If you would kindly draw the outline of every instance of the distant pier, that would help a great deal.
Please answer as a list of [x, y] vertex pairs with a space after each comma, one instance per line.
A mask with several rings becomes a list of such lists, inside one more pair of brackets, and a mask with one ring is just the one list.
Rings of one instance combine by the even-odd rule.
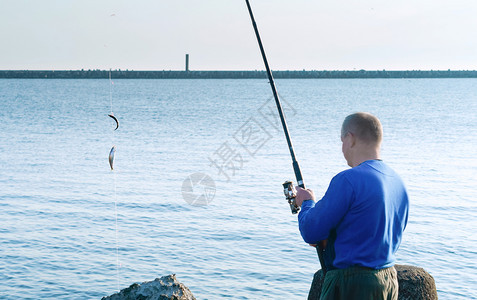
[[[304, 71], [272, 71], [275, 79], [324, 79], [339, 78], [343, 79], [364, 78], [477, 78], [477, 71], [473, 70], [434, 70], [422, 71], [418, 70], [406, 71], [389, 71], [385, 70], [369, 71], [365, 70], [353, 71]], [[186, 71], [171, 71], [173, 70], [153, 71], [112, 70], [110, 75], [115, 79], [262, 79], [267, 78], [266, 71], [190, 71], [187, 64]], [[105, 79], [109, 78], [109, 70], [0, 70], [0, 78], [14, 78], [37, 79], [43, 78], [56, 79]]]

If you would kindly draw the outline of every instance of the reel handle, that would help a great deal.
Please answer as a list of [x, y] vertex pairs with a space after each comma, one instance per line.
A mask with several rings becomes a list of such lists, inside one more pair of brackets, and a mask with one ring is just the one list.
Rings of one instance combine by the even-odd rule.
[[283, 183], [284, 193], [285, 196], [289, 203], [292, 214], [297, 214], [299, 211], [300, 209], [301, 208], [296, 205], [296, 191], [293, 185], [293, 182], [291, 181], [287, 181]]

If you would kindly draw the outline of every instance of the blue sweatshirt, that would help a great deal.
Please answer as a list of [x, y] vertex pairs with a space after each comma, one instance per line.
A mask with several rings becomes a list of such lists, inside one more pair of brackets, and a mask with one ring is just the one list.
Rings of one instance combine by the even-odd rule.
[[395, 253], [400, 245], [402, 234], [407, 224], [409, 205], [406, 189], [400, 177], [393, 170], [380, 160], [369, 160], [353, 168], [343, 171], [333, 178], [323, 198], [315, 204], [315, 201], [304, 201], [298, 218], [300, 232], [306, 243], [315, 244], [319, 241], [328, 239], [328, 245], [325, 252], [325, 259], [328, 269], [341, 269], [353, 266], [359, 266], [379, 269], [394, 266]]

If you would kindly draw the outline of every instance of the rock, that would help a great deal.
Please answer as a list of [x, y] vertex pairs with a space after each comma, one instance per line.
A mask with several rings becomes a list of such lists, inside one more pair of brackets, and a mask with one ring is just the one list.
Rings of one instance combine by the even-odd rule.
[[156, 278], [154, 281], [144, 282], [141, 284], [134, 283], [129, 287], [124, 289], [119, 292], [107, 297], [103, 297], [102, 300], [195, 300], [195, 298], [190, 290], [184, 285], [177, 280], [175, 274], [164, 276], [160, 278]]
[[[399, 291], [398, 300], [437, 300], [438, 298], [435, 282], [432, 276], [422, 268], [408, 265], [395, 265], [398, 277], [399, 287]], [[322, 270], [320, 270], [315, 273], [308, 297], [308, 300], [316, 300], [320, 298], [323, 281], [324, 279]]]
[[403, 265], [396, 265], [395, 267], [398, 275], [399, 289], [399, 295], [398, 299], [403, 300], [425, 299], [432, 300], [437, 300], [438, 298], [435, 282], [433, 277], [427, 272], [422, 268], [417, 267], [413, 266]]
[[323, 272], [320, 268], [314, 275], [308, 297], [308, 300], [319, 300], [321, 293], [323, 283], [324, 279]]

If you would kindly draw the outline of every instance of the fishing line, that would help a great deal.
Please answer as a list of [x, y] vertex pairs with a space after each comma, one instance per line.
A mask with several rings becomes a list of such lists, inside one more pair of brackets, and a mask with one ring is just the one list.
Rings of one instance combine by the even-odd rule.
[[110, 109], [110, 113], [108, 116], [112, 118], [116, 121], [116, 129], [113, 130], [111, 134], [111, 142], [113, 146], [110, 151], [109, 156], [109, 161], [112, 174], [113, 172], [114, 192], [114, 204], [115, 226], [115, 231], [116, 253], [116, 264], [117, 286], [117, 290], [120, 291], [120, 276], [119, 249], [118, 226], [117, 199], [117, 187], [116, 172], [114, 172], [114, 166], [113, 168], [115, 149], [114, 143], [115, 139], [115, 131], [118, 129], [119, 125], [118, 121], [116, 117], [114, 117], [113, 106], [113, 96], [112, 98], [113, 91], [112, 89], [113, 83], [111, 75], [111, 68], [109, 71], [109, 87]]
[[115, 221], [115, 230], [116, 250], [116, 263], [117, 283], [117, 290], [120, 291], [120, 277], [119, 270], [120, 266], [119, 259], [119, 249], [118, 228], [118, 224], [117, 203], [117, 189], [116, 178], [116, 174], [113, 175], [114, 181], [114, 195], [115, 201], [114, 201]]
[[111, 76], [111, 68], [109, 71], [109, 84], [110, 82], [109, 86], [110, 96], [109, 94], [110, 102], [110, 111], [113, 116], [113, 110], [112, 93], [112, 84], [113, 84]]

